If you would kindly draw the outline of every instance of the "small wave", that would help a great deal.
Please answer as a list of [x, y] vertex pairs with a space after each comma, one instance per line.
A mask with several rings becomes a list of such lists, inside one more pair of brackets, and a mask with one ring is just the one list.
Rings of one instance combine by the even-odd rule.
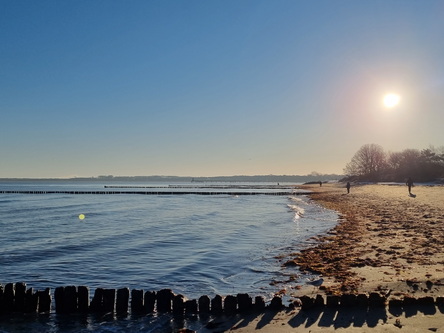
[[307, 204], [306, 200], [304, 200], [304, 199], [300, 197], [292, 196], [293, 197], [289, 197], [289, 200], [293, 201], [291, 202], [296, 202], [300, 204]]
[[289, 207], [291, 211], [293, 211], [295, 214], [294, 218], [295, 220], [300, 218], [304, 216], [305, 210], [301, 207], [297, 205], [293, 205], [289, 204], [286, 206]]

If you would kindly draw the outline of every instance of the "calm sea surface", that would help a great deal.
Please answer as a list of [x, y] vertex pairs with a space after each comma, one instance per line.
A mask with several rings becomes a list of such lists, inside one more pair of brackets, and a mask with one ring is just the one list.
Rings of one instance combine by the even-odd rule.
[[[221, 183], [215, 189], [213, 184], [201, 184], [202, 188], [196, 188], [196, 184], [183, 184], [178, 188], [165, 184], [130, 184], [138, 188], [104, 188], [105, 184], [124, 186], [128, 184], [70, 183], [22, 183], [0, 182], [0, 191], [152, 191], [259, 192], [288, 191], [288, 195], [281, 196], [261, 195], [235, 195], [231, 194], [206, 195], [188, 194], [184, 195], [92, 194], [30, 194], [14, 193], [0, 194], [0, 283], [25, 281], [28, 287], [39, 289], [73, 285], [89, 286], [92, 294], [96, 287], [117, 288], [125, 287], [156, 291], [166, 287], [191, 299], [206, 295], [210, 296], [248, 293], [253, 296], [261, 295], [269, 300], [276, 291], [289, 286], [269, 282], [285, 280], [285, 276], [293, 272], [283, 268], [276, 257], [287, 254], [307, 245], [307, 239], [334, 227], [338, 215], [313, 203], [303, 196], [293, 194], [291, 189], [256, 188], [258, 184], [243, 184], [242, 189], [225, 188]], [[162, 332], [172, 330], [171, 321], [162, 317], [149, 316], [135, 320], [75, 323], [72, 328], [50, 318], [44, 323], [35, 320], [28, 322], [0, 319], [0, 332], [27, 332], [31, 331], [66, 332], [92, 331], [105, 332], [125, 331]], [[292, 284], [304, 283], [304, 278]]]

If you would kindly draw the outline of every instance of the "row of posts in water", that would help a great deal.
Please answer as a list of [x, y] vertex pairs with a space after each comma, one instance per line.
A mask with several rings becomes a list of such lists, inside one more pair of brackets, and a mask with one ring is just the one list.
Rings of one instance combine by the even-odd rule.
[[[10, 313], [51, 313], [52, 307], [52, 299], [55, 299], [55, 312], [59, 314], [82, 313], [115, 313], [119, 315], [127, 315], [130, 310], [132, 315], [152, 313], [156, 311], [160, 313], [172, 313], [176, 315], [191, 314], [228, 314], [252, 312], [262, 312], [266, 309], [278, 311], [284, 309], [281, 297], [277, 296], [273, 297], [268, 306], [262, 296], [256, 296], [254, 299], [247, 294], [229, 295], [225, 297], [218, 295], [211, 299], [206, 294], [198, 299], [188, 300], [182, 295], [174, 294], [171, 289], [163, 289], [157, 292], [126, 288], [116, 289], [97, 288], [90, 302], [89, 288], [85, 286], [56, 287], [52, 298], [50, 287], [36, 292], [32, 287], [27, 289], [25, 282], [14, 283], [9, 283], [4, 286], [0, 285], [0, 315]], [[384, 307], [427, 306], [435, 307], [435, 305], [444, 310], [444, 297], [434, 298], [430, 296], [415, 298], [406, 296], [402, 299], [387, 299], [384, 295], [374, 292], [369, 295], [363, 294], [356, 295], [346, 294], [339, 296], [329, 295], [325, 298], [319, 294], [313, 297], [303, 296], [289, 306], [305, 309], [316, 307], [354, 307], [367, 308]]]
[[257, 195], [269, 195], [278, 196], [293, 195], [297, 195], [310, 194], [307, 192], [291, 192], [287, 191], [283, 192], [238, 192], [234, 191], [230, 192], [222, 191], [210, 191], [212, 192], [204, 191], [58, 191], [46, 190], [42, 191], [34, 190], [0, 190], [0, 194], [59, 194], [82, 195], [120, 195], [124, 194], [129, 195], [194, 195], [225, 195], [234, 196]]
[[[20, 313], [50, 313], [52, 309], [51, 305], [54, 297], [55, 303], [55, 312], [60, 314], [67, 313], [113, 313], [124, 315], [129, 313], [136, 314], [147, 314], [156, 311], [160, 313], [172, 312], [176, 314], [219, 313], [227, 313], [244, 312], [252, 310], [262, 311], [266, 308], [265, 299], [261, 296], [256, 296], [254, 300], [247, 294], [232, 295], [224, 297], [217, 295], [211, 299], [206, 295], [202, 296], [197, 300], [186, 300], [184, 296], [175, 294], [169, 289], [163, 289], [159, 291], [144, 291], [140, 289], [123, 288], [119, 289], [112, 289], [96, 288], [91, 302], [89, 288], [85, 286], [74, 286], [58, 287], [54, 289], [54, 296], [52, 297], [50, 287], [40, 291], [34, 291], [32, 287], [27, 289], [25, 282], [10, 283], [0, 287], [0, 314], [15, 312]], [[282, 303], [281, 299], [277, 297], [268, 306], [281, 307]]]

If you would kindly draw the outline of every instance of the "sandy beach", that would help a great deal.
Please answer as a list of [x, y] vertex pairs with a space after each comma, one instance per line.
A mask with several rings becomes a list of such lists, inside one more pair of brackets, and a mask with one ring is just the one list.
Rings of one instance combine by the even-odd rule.
[[[340, 214], [340, 221], [335, 228], [316, 240], [316, 245], [297, 253], [293, 253], [283, 260], [283, 266], [298, 266], [302, 269], [321, 274], [325, 281], [317, 292], [321, 295], [366, 294], [376, 293], [386, 298], [386, 306], [364, 309], [356, 307], [341, 307], [337, 309], [323, 307], [303, 310], [299, 307], [257, 315], [221, 318], [213, 331], [253, 332], [257, 330], [267, 332], [444, 332], [444, 304], [430, 304], [430, 297], [441, 300], [444, 295], [444, 186], [415, 186], [410, 196], [406, 185], [352, 185], [350, 193], [346, 191], [344, 184], [325, 184], [321, 186], [305, 185], [303, 189], [312, 191], [311, 199], [327, 208], [335, 210]], [[298, 298], [313, 293], [312, 285], [300, 289], [288, 290], [287, 294], [297, 302]], [[398, 302], [401, 306], [391, 306]]]

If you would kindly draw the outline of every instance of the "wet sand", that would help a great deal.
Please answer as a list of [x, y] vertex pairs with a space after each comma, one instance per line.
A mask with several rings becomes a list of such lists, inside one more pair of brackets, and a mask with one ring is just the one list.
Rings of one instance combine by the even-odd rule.
[[[297, 253], [291, 253], [282, 264], [289, 266], [297, 265], [303, 270], [321, 274], [325, 280], [318, 293], [325, 295], [360, 294], [378, 293], [390, 300], [418, 299], [430, 296], [435, 298], [444, 296], [444, 186], [415, 186], [410, 196], [406, 185], [353, 185], [348, 195], [344, 184], [324, 184], [323, 186], [305, 185], [303, 189], [312, 191], [311, 199], [326, 207], [337, 211], [340, 215], [340, 221], [336, 227], [325, 235], [318, 238], [316, 245]], [[386, 307], [364, 310], [354, 308], [302, 310], [298, 308], [277, 312], [268, 312], [259, 316], [254, 315], [226, 318], [220, 322], [217, 331], [253, 332], [259, 330], [265, 332], [397, 332], [444, 332], [444, 305], [437, 306], [428, 304], [395, 308]], [[288, 290], [286, 294], [297, 300], [299, 296], [311, 294], [313, 290], [312, 285], [300, 289]]]

